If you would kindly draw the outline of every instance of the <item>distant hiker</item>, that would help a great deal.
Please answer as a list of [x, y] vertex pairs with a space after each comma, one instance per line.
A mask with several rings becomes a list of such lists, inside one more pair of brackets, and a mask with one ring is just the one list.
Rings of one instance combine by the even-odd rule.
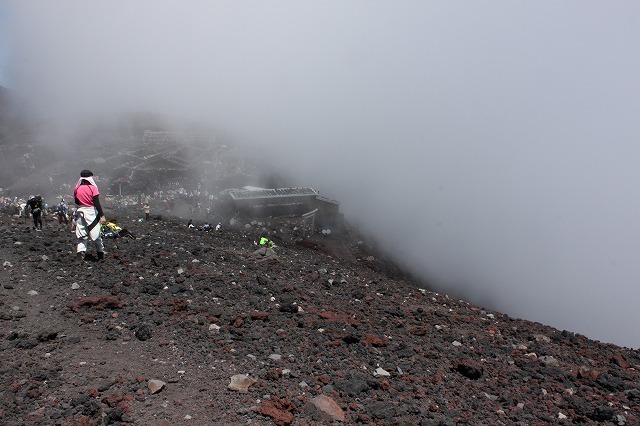
[[203, 231], [209, 232], [211, 229], [212, 228], [210, 222], [209, 224], [208, 222], [204, 224], [202, 228]]
[[195, 228], [195, 224], [194, 226], [193, 221], [194, 220], [190, 219], [187, 226], [188, 226], [189, 229]]
[[100, 261], [104, 258], [104, 250], [101, 235], [101, 223], [105, 223], [106, 221], [99, 198], [99, 190], [94, 180], [92, 172], [86, 169], [81, 171], [80, 178], [75, 186], [74, 193], [75, 203], [79, 206], [75, 216], [75, 229], [77, 240], [77, 249], [76, 262], [80, 263], [84, 260], [87, 249], [87, 241], [91, 240], [96, 248], [97, 256]]
[[222, 224], [220, 223], [219, 222], [216, 226], [215, 230], [217, 231], [221, 231], [222, 229]]
[[68, 224], [68, 207], [66, 203], [65, 204], [64, 199], [61, 199], [61, 202], [58, 204], [57, 209], [57, 213], [59, 224], [63, 223]]
[[150, 207], [149, 203], [144, 203], [142, 207], [143, 207], [145, 214], [145, 221], [149, 221], [150, 219]]
[[44, 202], [40, 194], [28, 200], [27, 205], [29, 210], [30, 210], [33, 217], [34, 229], [41, 232], [43, 223], [42, 218], [43, 211], [45, 207]]

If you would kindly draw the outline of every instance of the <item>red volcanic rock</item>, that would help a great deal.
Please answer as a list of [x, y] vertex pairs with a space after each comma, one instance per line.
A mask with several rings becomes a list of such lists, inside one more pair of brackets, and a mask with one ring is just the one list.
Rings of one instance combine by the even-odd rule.
[[269, 315], [267, 312], [263, 312], [255, 311], [256, 312], [252, 312], [250, 316], [252, 320], [260, 320], [264, 321], [268, 319]]
[[626, 360], [622, 354], [613, 354], [610, 360], [617, 365], [622, 368], [630, 368], [631, 364]]
[[102, 310], [107, 309], [118, 309], [123, 307], [124, 303], [117, 296], [101, 295], [103, 296], [82, 297], [73, 302], [69, 304], [70, 309], [76, 312], [83, 308], [90, 309]]
[[262, 402], [255, 411], [260, 414], [270, 417], [276, 425], [283, 426], [290, 425], [293, 421], [295, 415], [291, 412], [295, 409], [295, 405], [290, 401], [281, 399], [276, 397], [271, 398]]
[[113, 394], [105, 396], [101, 400], [102, 402], [106, 404], [110, 407], [114, 407], [116, 406], [124, 399], [122, 395], [118, 394]]
[[387, 345], [387, 343], [382, 339], [372, 334], [365, 334], [364, 338], [360, 342], [365, 345], [370, 345], [376, 347], [383, 347]]
[[244, 323], [244, 318], [246, 318], [242, 315], [237, 315], [232, 324], [234, 326], [232, 327], [238, 328], [242, 327]]

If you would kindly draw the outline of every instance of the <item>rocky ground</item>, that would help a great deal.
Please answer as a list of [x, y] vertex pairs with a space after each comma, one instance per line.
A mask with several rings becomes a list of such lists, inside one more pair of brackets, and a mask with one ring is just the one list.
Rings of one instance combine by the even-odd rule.
[[[134, 216], [121, 215], [119, 222], [139, 237], [106, 240], [107, 257], [102, 263], [91, 257], [82, 265], [72, 263], [74, 240], [68, 229], [51, 223], [38, 233], [18, 218], [5, 214], [0, 216], [0, 416], [1, 425], [307, 425], [320, 424], [473, 425], [640, 424], [640, 352], [590, 340], [581, 335], [514, 318], [419, 288], [364, 246], [353, 232], [293, 242], [294, 225], [286, 220], [224, 227], [222, 232], [189, 231], [183, 222], [169, 220], [138, 222]], [[261, 234], [275, 231], [278, 236], [277, 259], [253, 258], [254, 242]]]

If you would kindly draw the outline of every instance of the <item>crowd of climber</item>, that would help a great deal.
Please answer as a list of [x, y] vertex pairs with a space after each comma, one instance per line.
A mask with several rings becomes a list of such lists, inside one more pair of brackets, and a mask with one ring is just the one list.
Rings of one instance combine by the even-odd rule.
[[[87, 251], [96, 252], [91, 258], [102, 262], [105, 258], [104, 238], [124, 238], [137, 239], [136, 234], [120, 226], [116, 220], [108, 220], [103, 209], [97, 179], [89, 169], [83, 169], [73, 188], [73, 196], [67, 195], [68, 200], [73, 199], [73, 204], [67, 202], [64, 198], [52, 205], [48, 204], [42, 195], [31, 195], [25, 199], [4, 197], [0, 198], [0, 206], [17, 215], [36, 232], [41, 232], [45, 226], [70, 229], [75, 235], [75, 262], [81, 265], [87, 258]], [[276, 246], [268, 237], [261, 237], [254, 243], [260, 247], [253, 254], [258, 261], [277, 260], [274, 250]], [[161, 216], [151, 217], [151, 198], [162, 197], [166, 194], [158, 190], [152, 195], [139, 194], [137, 204], [145, 216], [139, 216], [138, 221], [161, 220]], [[206, 221], [200, 225], [194, 224], [193, 220], [189, 220], [187, 227], [193, 230], [208, 232], [223, 232], [223, 226], [221, 222], [214, 225]], [[204, 195], [208, 198], [208, 194], [192, 193], [184, 193], [179, 195], [195, 200]], [[122, 196], [113, 207], [116, 213], [121, 207]]]

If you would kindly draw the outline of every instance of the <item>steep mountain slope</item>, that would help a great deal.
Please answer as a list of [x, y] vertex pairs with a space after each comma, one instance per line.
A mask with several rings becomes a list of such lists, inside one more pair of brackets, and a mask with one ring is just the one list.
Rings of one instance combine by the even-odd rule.
[[297, 425], [354, 423], [411, 425], [500, 424], [540, 425], [563, 424], [640, 424], [640, 352], [594, 341], [573, 333], [514, 318], [416, 287], [415, 282], [387, 272], [395, 269], [366, 249], [352, 230], [341, 236], [316, 236], [300, 245], [285, 237], [278, 242], [277, 259], [254, 258], [255, 239], [271, 229], [285, 236], [295, 227], [285, 219], [223, 228], [222, 233], [193, 230], [173, 220], [139, 222], [133, 214], [120, 213], [119, 222], [139, 238], [106, 239], [106, 261], [89, 260], [81, 265], [72, 264], [74, 241], [68, 229], [49, 222], [42, 232], [35, 232], [21, 220], [5, 213], [0, 216], [0, 283], [0, 423], [7, 425], [89, 425], [112, 424], [167, 425]]

